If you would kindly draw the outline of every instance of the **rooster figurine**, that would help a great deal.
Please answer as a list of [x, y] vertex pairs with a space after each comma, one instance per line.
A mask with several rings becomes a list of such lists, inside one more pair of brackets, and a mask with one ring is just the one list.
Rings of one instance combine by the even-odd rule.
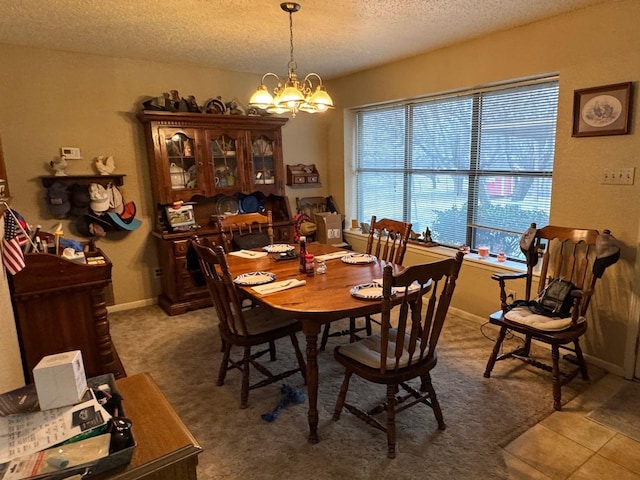
[[68, 165], [66, 159], [67, 158], [63, 155], [58, 158], [54, 160], [50, 161], [50, 165], [54, 172], [54, 176], [66, 176], [65, 170]]
[[98, 156], [95, 162], [97, 169], [101, 175], [108, 175], [113, 172], [115, 168], [115, 163], [112, 155], [105, 158], [104, 156]]

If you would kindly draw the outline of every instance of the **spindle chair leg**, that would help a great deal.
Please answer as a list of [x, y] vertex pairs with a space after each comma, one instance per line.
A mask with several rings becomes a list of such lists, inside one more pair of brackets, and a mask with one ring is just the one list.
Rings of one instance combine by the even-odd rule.
[[244, 347], [243, 367], [242, 372], [241, 397], [241, 408], [245, 408], [247, 407], [249, 392], [250, 363], [251, 363], [251, 347]]

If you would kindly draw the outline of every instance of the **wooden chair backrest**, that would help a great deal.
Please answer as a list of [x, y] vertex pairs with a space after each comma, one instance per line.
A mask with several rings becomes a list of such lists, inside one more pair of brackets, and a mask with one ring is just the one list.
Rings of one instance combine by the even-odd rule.
[[366, 253], [374, 255], [379, 259], [400, 265], [403, 261], [411, 231], [412, 225], [413, 224], [385, 218], [377, 221], [375, 214], [371, 219], [369, 235], [367, 242]]
[[203, 274], [219, 320], [219, 328], [230, 335], [248, 336], [245, 320], [242, 311], [242, 304], [239, 297], [231, 274], [228, 267], [224, 250], [219, 244], [212, 247], [200, 245], [199, 239], [191, 239], [191, 244], [196, 252], [201, 270]]
[[266, 231], [269, 240], [269, 244], [273, 244], [274, 235], [272, 211], [267, 209], [266, 215], [259, 213], [249, 213], [232, 215], [220, 216], [216, 218], [216, 223], [221, 235], [225, 250], [228, 252], [233, 250], [233, 236]]
[[[595, 259], [595, 247], [599, 232], [593, 229], [581, 229], [549, 225], [537, 230], [534, 241], [531, 247], [531, 255], [541, 257], [541, 262], [539, 274], [540, 279], [536, 292], [532, 291], [533, 278], [535, 270], [533, 265], [528, 265], [525, 294], [527, 301], [536, 297], [544, 290], [550, 279], [561, 278], [570, 281], [579, 288], [586, 291], [588, 296], [594, 289], [597, 279], [593, 274], [593, 263]], [[589, 303], [588, 298], [582, 304], [580, 315], [585, 315]]]
[[[381, 324], [381, 355], [380, 374], [397, 370], [399, 361], [406, 350], [409, 354], [409, 366], [430, 361], [435, 355], [437, 345], [446, 317], [463, 259], [463, 252], [458, 252], [454, 257], [426, 264], [413, 265], [394, 275], [392, 265], [385, 265], [383, 275], [383, 290]], [[397, 290], [397, 295], [403, 295], [413, 283], [420, 284], [420, 293], [416, 296], [405, 295], [399, 307], [394, 310], [398, 312], [398, 320], [392, 319], [392, 287]], [[393, 328], [397, 333], [394, 343], [390, 334]]]

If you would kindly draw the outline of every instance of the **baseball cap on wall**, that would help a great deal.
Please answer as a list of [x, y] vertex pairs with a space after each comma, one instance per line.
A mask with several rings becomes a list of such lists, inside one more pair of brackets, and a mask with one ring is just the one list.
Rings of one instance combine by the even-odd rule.
[[89, 191], [91, 202], [90, 201], [91, 210], [98, 213], [104, 212], [109, 209], [110, 200], [106, 190], [102, 185], [96, 183], [92, 183], [89, 187]]
[[116, 228], [122, 230], [133, 231], [140, 227], [142, 222], [135, 218], [136, 210], [135, 202], [129, 202], [124, 204], [122, 213], [118, 214], [114, 212], [107, 212], [106, 215], [107, 220]]
[[119, 189], [113, 183], [109, 183], [106, 188], [106, 192], [109, 199], [109, 205], [108, 212], [114, 212], [117, 214], [122, 214], [124, 210], [124, 200], [122, 195]]
[[105, 237], [107, 231], [113, 230], [112, 224], [106, 220], [106, 218], [90, 213], [78, 217], [75, 224], [77, 230], [80, 235], [87, 237]]
[[48, 187], [46, 195], [46, 200], [49, 211], [56, 218], [65, 218], [70, 211], [71, 205], [69, 198], [69, 192], [63, 184], [59, 182], [55, 182]]
[[70, 201], [71, 203], [70, 214], [76, 216], [84, 215], [90, 213], [90, 207], [91, 199], [88, 186], [76, 183], [70, 187]]

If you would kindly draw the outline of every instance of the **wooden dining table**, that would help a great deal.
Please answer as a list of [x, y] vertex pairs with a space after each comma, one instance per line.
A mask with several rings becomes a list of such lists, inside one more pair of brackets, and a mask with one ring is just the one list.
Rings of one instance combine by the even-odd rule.
[[[309, 443], [319, 442], [318, 429], [319, 416], [317, 406], [319, 382], [318, 359], [318, 336], [323, 324], [350, 317], [357, 317], [381, 312], [381, 300], [355, 298], [350, 292], [354, 286], [370, 283], [375, 279], [381, 279], [386, 262], [378, 260], [367, 264], [348, 264], [338, 258], [325, 261], [327, 269], [325, 274], [315, 274], [311, 277], [299, 272], [299, 259], [275, 260], [271, 253], [266, 256], [245, 258], [230, 254], [226, 255], [230, 270], [234, 277], [241, 274], [258, 271], [274, 273], [277, 281], [293, 279], [306, 280], [305, 285], [273, 293], [262, 295], [258, 293], [249, 286], [240, 286], [246, 295], [256, 302], [266, 305], [300, 321], [306, 341], [306, 376], [309, 404], [308, 414], [309, 434]], [[311, 243], [307, 247], [308, 252], [316, 256], [341, 251], [332, 245]], [[401, 266], [393, 265], [395, 274], [404, 268]]]

